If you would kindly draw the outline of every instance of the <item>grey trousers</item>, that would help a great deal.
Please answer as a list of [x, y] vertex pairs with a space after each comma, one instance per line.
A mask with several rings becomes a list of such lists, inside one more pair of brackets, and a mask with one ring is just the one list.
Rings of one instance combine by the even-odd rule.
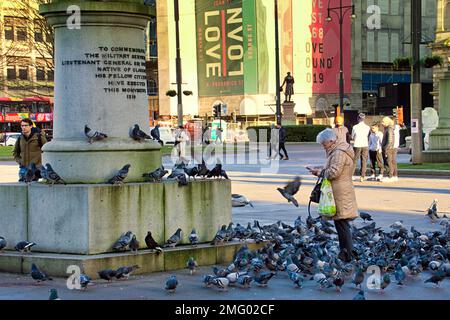
[[341, 253], [345, 249], [346, 249], [348, 256], [350, 260], [353, 249], [353, 245], [351, 228], [349, 223], [350, 219], [343, 219], [341, 220], [334, 220], [335, 227], [338, 234], [339, 245], [340, 247]]
[[396, 172], [396, 169], [394, 165], [394, 160], [395, 154], [394, 149], [383, 150], [383, 156], [385, 168], [386, 172], [387, 171], [389, 178], [392, 178]]
[[369, 153], [368, 147], [364, 147], [362, 148], [354, 148], [355, 155], [353, 172], [355, 171], [359, 160], [361, 161], [361, 166], [360, 175], [361, 177], [365, 177], [367, 168], [367, 164]]

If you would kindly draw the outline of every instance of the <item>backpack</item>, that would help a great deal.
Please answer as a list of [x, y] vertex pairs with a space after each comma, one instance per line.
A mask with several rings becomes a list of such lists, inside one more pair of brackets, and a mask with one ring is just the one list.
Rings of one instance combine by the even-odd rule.
[[323, 180], [323, 171], [322, 171], [318, 178], [317, 182], [312, 191], [310, 196], [310, 200], [308, 206], [308, 212], [309, 216], [311, 215], [310, 212], [310, 206], [312, 202], [317, 203], [321, 202], [320, 201], [321, 192], [321, 188]]

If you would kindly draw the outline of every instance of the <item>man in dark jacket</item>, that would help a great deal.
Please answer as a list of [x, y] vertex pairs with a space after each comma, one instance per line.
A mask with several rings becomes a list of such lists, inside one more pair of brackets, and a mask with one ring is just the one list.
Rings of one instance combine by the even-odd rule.
[[385, 182], [393, 182], [394, 164], [394, 141], [395, 143], [394, 136], [394, 123], [392, 119], [388, 117], [384, 117], [382, 120], [382, 124], [385, 130], [384, 133], [381, 148], [382, 146], [382, 151], [384, 162], [385, 167], [388, 173], [389, 177], [384, 178], [380, 181]]
[[[14, 147], [13, 154], [15, 160], [19, 165], [21, 171], [28, 167], [31, 163], [35, 164], [37, 168], [40, 168], [42, 164], [42, 153], [41, 149], [43, 145], [47, 142], [44, 132], [37, 129], [38, 128], [33, 128], [33, 121], [27, 118], [21, 121], [22, 134], [17, 140]], [[38, 179], [39, 175], [38, 173], [36, 179]]]
[[[279, 151], [280, 159], [283, 160], [289, 160], [289, 157], [285, 147], [286, 137], [286, 132], [285, 128], [281, 125], [277, 125], [277, 127], [279, 130]], [[281, 152], [282, 150], [285, 154], [283, 158], [283, 156]]]
[[152, 138], [154, 139], [163, 146], [164, 144], [164, 143], [160, 138], [160, 134], [159, 129], [160, 125], [158, 124], [157, 124], [154, 129], [152, 129], [150, 133]]

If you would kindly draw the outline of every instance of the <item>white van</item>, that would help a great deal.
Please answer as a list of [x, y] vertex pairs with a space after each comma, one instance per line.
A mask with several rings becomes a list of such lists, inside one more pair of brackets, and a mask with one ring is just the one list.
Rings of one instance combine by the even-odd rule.
[[6, 146], [14, 146], [17, 140], [21, 135], [21, 133], [13, 132], [7, 132], [6, 134], [5, 132], [5, 137], [3, 143], [2, 141], [1, 145]]

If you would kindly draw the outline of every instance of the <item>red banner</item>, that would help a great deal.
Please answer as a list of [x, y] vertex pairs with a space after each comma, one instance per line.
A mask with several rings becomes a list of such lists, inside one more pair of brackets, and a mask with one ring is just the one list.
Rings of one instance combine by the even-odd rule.
[[[313, 93], [339, 93], [340, 55], [340, 26], [338, 17], [340, 9], [330, 10], [331, 21], [327, 23], [328, 7], [325, 1], [312, 0], [312, 16], [310, 28], [311, 36], [311, 47], [306, 50], [311, 53], [311, 61], [307, 62], [307, 67], [313, 68], [308, 80], [313, 86]], [[351, 93], [351, 10], [343, 9], [346, 13], [343, 19], [342, 31], [343, 51], [344, 93]], [[330, 0], [330, 8], [339, 7], [340, 2], [336, 0]], [[342, 6], [349, 6], [352, 4], [350, 0], [342, 0]]]
[[3, 114], [0, 114], [0, 122], [4, 122], [4, 118]]
[[20, 122], [23, 120], [21, 119], [29, 118], [29, 113], [7, 113], [6, 115], [5, 113], [5, 118], [4, 122]]
[[53, 121], [53, 114], [51, 113], [37, 113], [36, 116], [36, 122], [49, 122]]

